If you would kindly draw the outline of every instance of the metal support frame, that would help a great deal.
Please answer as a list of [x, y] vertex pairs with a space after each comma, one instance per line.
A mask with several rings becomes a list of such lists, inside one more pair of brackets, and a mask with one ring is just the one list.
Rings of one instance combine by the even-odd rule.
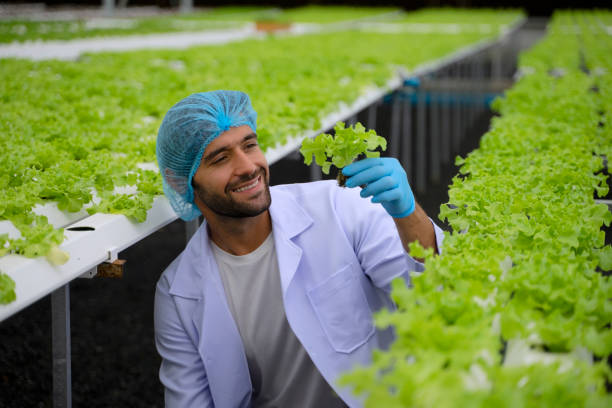
[[[457, 97], [452, 103], [453, 122], [452, 145], [452, 149], [454, 152], [458, 152], [460, 148], [461, 141], [462, 125], [462, 121], [461, 102]], [[460, 79], [460, 68], [458, 64], [453, 69], [454, 78]]]
[[322, 170], [320, 166], [313, 162], [311, 166], [309, 167], [310, 179], [312, 181], [317, 181], [322, 179]]
[[420, 153], [416, 157], [416, 190], [421, 193], [425, 192], [426, 188], [427, 156], [426, 155], [426, 111], [425, 98], [422, 92], [418, 91], [417, 94], [417, 110], [416, 137], [417, 135], [416, 151]]
[[400, 142], [401, 130], [400, 126], [401, 114], [401, 106], [397, 99], [398, 98], [393, 98], [391, 109], [391, 122], [390, 139], [390, 143], [389, 152], [392, 157], [398, 157], [400, 150]]
[[51, 293], [52, 336], [53, 397], [53, 408], [72, 408], [71, 370], [71, 346], [70, 323], [70, 298], [69, 284], [68, 283]]
[[[475, 107], [473, 103], [466, 104], [467, 110], [467, 130], [471, 127], [474, 122], [475, 112]], [[474, 68], [474, 58], [470, 58], [466, 65], [467, 65], [467, 78], [470, 79], [474, 78], [476, 71]], [[474, 89], [469, 89], [467, 96], [468, 100], [472, 98], [474, 94]]]
[[370, 129], [374, 129], [376, 128], [377, 120], [377, 113], [378, 103], [376, 102], [369, 106], [369, 107], [367, 111], [367, 127]]
[[401, 153], [400, 159], [406, 172], [409, 183], [413, 184], [412, 175], [412, 106], [410, 101], [404, 101], [402, 104], [403, 117], [402, 124], [402, 130]]
[[430, 127], [430, 164], [429, 168], [430, 172], [430, 180], [435, 183], [439, 183], [441, 175], [440, 157], [441, 151], [441, 142], [440, 130], [439, 99], [438, 95], [431, 95], [431, 100], [432, 102], [429, 106], [430, 113], [429, 117]]
[[102, 5], [103, 16], [109, 17], [113, 15], [114, 14], [115, 4], [115, 0], [103, 0]]
[[441, 160], [442, 164], [448, 164], [450, 160], [451, 154], [451, 108], [448, 96], [450, 96], [445, 92], [440, 94], [441, 100], [441, 107], [440, 105], [441, 112], [440, 116], [441, 120], [441, 136], [440, 140], [441, 154]]
[[[399, 157], [406, 170], [410, 182], [418, 193], [425, 193], [429, 182], [438, 183], [441, 179], [443, 166], [452, 163], [454, 154], [458, 153], [469, 131], [473, 129], [485, 113], [490, 100], [512, 84], [511, 79], [502, 77], [511, 73], [503, 71], [502, 61], [512, 55], [511, 42], [507, 38], [496, 43], [497, 47], [491, 45], [478, 49], [473, 52], [439, 65], [435, 68], [421, 72], [405, 79], [403, 89], [383, 99], [390, 104], [389, 154]], [[410, 116], [414, 108], [416, 122], [413, 127]], [[374, 107], [369, 107], [368, 118], [376, 119], [372, 114]], [[398, 100], [404, 101], [401, 108], [397, 104]], [[396, 118], [401, 110], [401, 118]], [[413, 158], [413, 150], [418, 152]], [[410, 181], [414, 177], [414, 183]]]
[[[453, 62], [433, 73], [428, 72], [426, 76], [405, 81], [404, 89], [390, 97], [386, 98], [386, 102], [390, 104], [390, 130], [389, 135], [390, 155], [400, 157], [410, 179], [414, 175], [415, 190], [421, 193], [425, 192], [428, 182], [438, 183], [441, 179], [442, 166], [450, 163], [455, 153], [459, 151], [466, 132], [473, 127], [485, 110], [485, 102], [491, 93], [498, 92], [501, 81], [492, 81], [485, 66], [489, 61], [487, 52], [479, 52], [466, 59]], [[413, 127], [411, 121], [412, 106], [415, 106], [416, 122]], [[416, 138], [414, 144], [410, 139], [413, 129]], [[412, 158], [412, 149], [421, 152]], [[404, 101], [401, 107], [397, 104], [399, 99]]]
[[[502, 52], [501, 51], [501, 47], [493, 47], [490, 52], [491, 54], [491, 78], [494, 80], [498, 80], [502, 78], [503, 60]], [[502, 41], [501, 45], [505, 45], [506, 41]]]
[[179, 3], [179, 12], [184, 13], [188, 13], [193, 11], [193, 0], [180, 0]]

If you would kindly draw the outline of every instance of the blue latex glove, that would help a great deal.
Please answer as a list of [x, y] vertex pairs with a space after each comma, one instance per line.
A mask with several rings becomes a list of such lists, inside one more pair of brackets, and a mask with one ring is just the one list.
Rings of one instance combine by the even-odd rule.
[[365, 186], [360, 193], [361, 197], [373, 197], [371, 201], [374, 203], [380, 203], [391, 216], [395, 218], [400, 218], [405, 217], [413, 213], [415, 209], [415, 200], [407, 179], [405, 171], [397, 159], [393, 158], [368, 158], [353, 163], [343, 168], [342, 173], [349, 178], [345, 181], [347, 187]]

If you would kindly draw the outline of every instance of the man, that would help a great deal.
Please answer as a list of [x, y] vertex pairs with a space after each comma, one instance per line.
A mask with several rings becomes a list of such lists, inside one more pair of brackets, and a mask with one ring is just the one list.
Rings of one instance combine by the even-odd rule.
[[392, 330], [378, 330], [373, 326], [372, 313], [382, 307], [394, 308], [389, 296], [390, 281], [399, 275], [409, 281], [409, 272], [424, 267], [408, 255], [408, 244], [416, 239], [425, 247], [439, 248], [443, 235], [415, 202], [401, 164], [390, 158], [367, 159], [345, 167], [348, 187], [365, 186], [361, 189], [338, 187], [334, 181], [326, 181], [269, 187], [269, 169], [264, 155], [257, 143], [256, 115], [246, 94], [235, 91], [216, 91], [191, 95], [170, 108], [160, 127], [157, 143], [157, 155], [165, 191], [176, 213], [186, 221], [203, 214], [205, 221], [178, 258], [167, 268], [158, 282], [155, 301], [155, 331], [157, 348], [162, 358], [160, 378], [164, 386], [167, 407], [326, 407], [361, 406], [348, 388], [336, 385], [337, 376], [358, 364], [369, 364], [373, 349], [388, 346], [392, 339]]

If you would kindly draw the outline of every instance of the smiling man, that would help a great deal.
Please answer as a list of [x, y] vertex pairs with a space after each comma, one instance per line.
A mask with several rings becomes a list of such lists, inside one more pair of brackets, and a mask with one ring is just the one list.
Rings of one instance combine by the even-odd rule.
[[[254, 217], [267, 210], [271, 202], [268, 184], [269, 175], [265, 157], [258, 147], [257, 136], [248, 125], [242, 125], [238, 127], [231, 128], [224, 132], [223, 138], [213, 140], [205, 152], [200, 167], [194, 176], [193, 183], [196, 192], [195, 201], [198, 207], [204, 206], [217, 214], [233, 218], [239, 218]], [[227, 165], [231, 162], [237, 163], [239, 167], [236, 172], [240, 175], [227, 184], [236, 169]]]
[[347, 186], [364, 188], [340, 188], [332, 181], [326, 181], [269, 187], [269, 167], [257, 142], [256, 115], [246, 94], [236, 91], [215, 91], [190, 95], [169, 110], [160, 126], [157, 143], [157, 156], [165, 193], [177, 214], [186, 221], [203, 214], [204, 222], [185, 249], [160, 276], [155, 297], [155, 341], [162, 360], [160, 371], [167, 407], [359, 407], [360, 400], [336, 383], [337, 377], [357, 364], [369, 364], [373, 349], [387, 347], [392, 340], [392, 331], [375, 329], [371, 315], [382, 307], [394, 308], [389, 293], [391, 280], [401, 276], [409, 282], [411, 271], [423, 271], [423, 265], [408, 255], [408, 244], [417, 239], [424, 247], [440, 248], [443, 234], [416, 203], [401, 165], [392, 158], [366, 159], [346, 167]]

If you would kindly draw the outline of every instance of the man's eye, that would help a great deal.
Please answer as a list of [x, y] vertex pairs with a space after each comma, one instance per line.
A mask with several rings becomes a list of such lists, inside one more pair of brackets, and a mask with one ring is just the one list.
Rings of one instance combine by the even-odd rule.
[[213, 164], [218, 164], [222, 162], [226, 159], [226, 156], [221, 156], [217, 158], [213, 161]]

